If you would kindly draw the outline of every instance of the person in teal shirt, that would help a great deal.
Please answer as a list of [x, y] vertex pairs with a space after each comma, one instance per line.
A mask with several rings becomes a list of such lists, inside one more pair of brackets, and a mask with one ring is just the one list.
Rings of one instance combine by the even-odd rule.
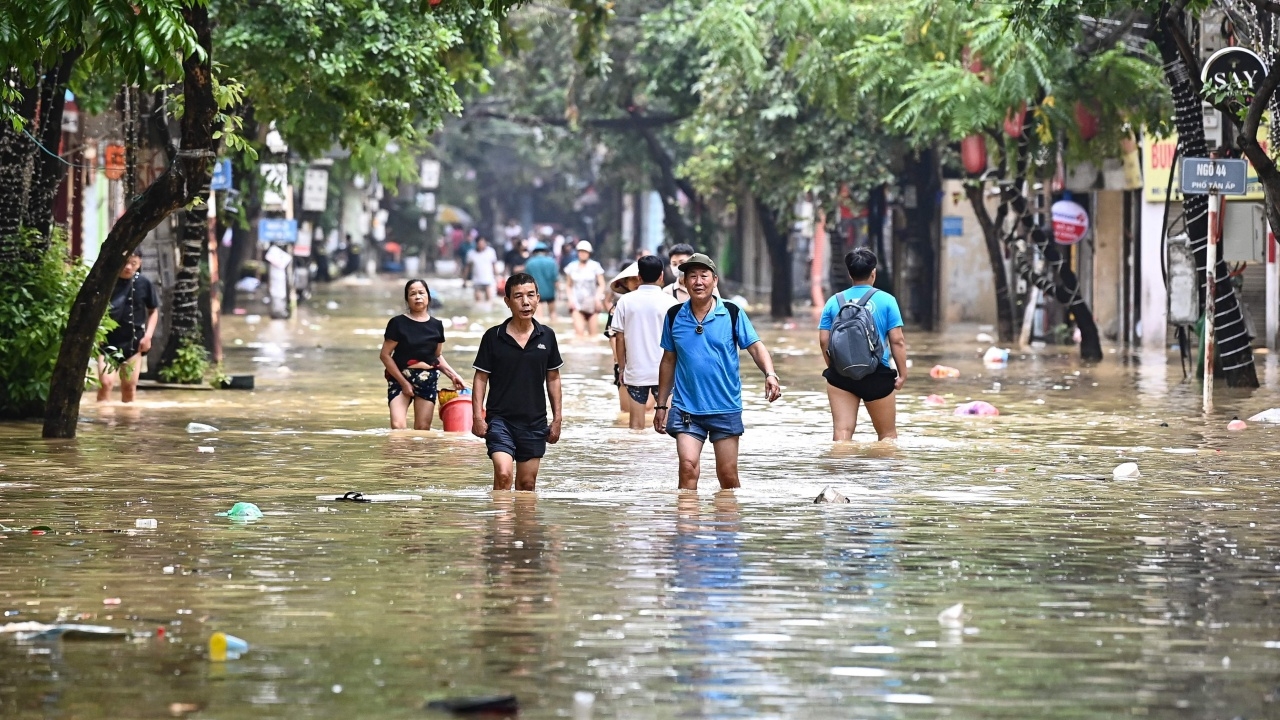
[[[828, 384], [827, 390], [833, 421], [833, 441], [850, 441], [856, 426], [859, 403], [864, 401], [879, 440], [896, 439], [896, 392], [904, 385], [907, 369], [906, 346], [900, 309], [895, 298], [887, 292], [877, 290], [867, 304], [872, 313], [884, 351], [879, 369], [856, 381], [830, 368], [829, 342], [834, 321], [843, 305], [858, 300], [873, 289], [878, 259], [869, 248], [858, 248], [845, 255], [845, 264], [854, 286], [833, 296], [825, 304], [819, 326], [820, 347], [828, 367], [823, 374]], [[891, 357], [896, 369], [890, 366]]]
[[549, 322], [555, 319], [555, 309], [556, 291], [559, 269], [556, 262], [549, 254], [549, 247], [544, 243], [540, 242], [534, 247], [533, 255], [527, 262], [525, 266], [525, 272], [534, 278], [540, 298], [540, 309], [545, 308], [545, 314], [541, 319], [545, 322]]

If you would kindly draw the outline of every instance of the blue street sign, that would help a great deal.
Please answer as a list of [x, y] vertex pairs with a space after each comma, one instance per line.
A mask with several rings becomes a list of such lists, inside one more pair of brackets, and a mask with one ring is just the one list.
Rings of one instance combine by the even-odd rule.
[[211, 190], [215, 191], [231, 189], [232, 183], [232, 168], [230, 159], [225, 159], [215, 164], [211, 182]]
[[296, 220], [273, 218], [263, 218], [259, 220], [258, 233], [258, 239], [260, 243], [276, 243], [293, 244], [297, 241], [298, 225]]
[[1213, 192], [1232, 195], [1247, 195], [1247, 179], [1248, 163], [1243, 159], [1216, 159], [1187, 157], [1182, 160], [1180, 187], [1183, 194], [1209, 194]]

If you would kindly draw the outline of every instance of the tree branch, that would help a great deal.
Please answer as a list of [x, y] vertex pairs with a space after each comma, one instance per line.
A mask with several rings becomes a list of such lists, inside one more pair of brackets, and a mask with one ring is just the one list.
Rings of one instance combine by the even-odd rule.
[[1260, 10], [1262, 10], [1280, 15], [1280, 3], [1275, 0], [1246, 0]]
[[1199, 73], [1200, 65], [1196, 59], [1185, 29], [1182, 22], [1184, 10], [1191, 0], [1177, 0], [1171, 3], [1164, 18], [1168, 28], [1168, 33], [1175, 45], [1190, 77], [1190, 82], [1196, 94], [1200, 96], [1202, 89]]
[[[614, 118], [591, 118], [579, 120], [576, 125], [604, 130], [630, 131], [648, 128], [662, 127], [680, 122], [685, 118], [681, 116], [667, 114], [661, 115], [637, 115]], [[480, 118], [504, 120], [523, 125], [539, 126], [570, 127], [568, 119], [560, 117], [522, 115], [488, 110], [476, 110], [464, 114], [464, 118]]]

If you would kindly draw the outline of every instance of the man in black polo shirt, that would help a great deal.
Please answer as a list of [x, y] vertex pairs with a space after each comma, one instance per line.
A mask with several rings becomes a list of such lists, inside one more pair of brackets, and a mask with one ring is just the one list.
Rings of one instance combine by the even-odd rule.
[[[473, 383], [473, 434], [486, 439], [487, 450], [494, 467], [494, 490], [510, 490], [514, 481], [516, 490], [533, 491], [547, 443], [557, 443], [561, 433], [561, 385], [559, 368], [563, 365], [554, 330], [534, 320], [539, 298], [535, 279], [527, 273], [515, 273], [505, 283], [504, 301], [513, 315], [508, 320], [487, 330], [481, 341], [473, 367], [476, 371]], [[546, 399], [549, 395], [552, 415], [548, 423]]]

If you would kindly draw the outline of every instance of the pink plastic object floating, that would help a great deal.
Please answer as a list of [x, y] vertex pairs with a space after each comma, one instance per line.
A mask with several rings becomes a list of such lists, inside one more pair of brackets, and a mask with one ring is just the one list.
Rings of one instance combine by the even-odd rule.
[[994, 406], [984, 401], [972, 401], [967, 403], [962, 404], [956, 408], [953, 414], [957, 416], [977, 416], [990, 417], [999, 415], [998, 409]]
[[1227, 428], [1230, 431], [1241, 431], [1247, 429], [1247, 423], [1234, 417], [1233, 420], [1228, 423]]
[[935, 394], [931, 394], [925, 398], [924, 403], [929, 406], [941, 406], [947, 404], [947, 401], [942, 396]]
[[961, 372], [957, 369], [949, 366], [935, 365], [930, 371], [930, 376], [935, 379], [958, 378]]

